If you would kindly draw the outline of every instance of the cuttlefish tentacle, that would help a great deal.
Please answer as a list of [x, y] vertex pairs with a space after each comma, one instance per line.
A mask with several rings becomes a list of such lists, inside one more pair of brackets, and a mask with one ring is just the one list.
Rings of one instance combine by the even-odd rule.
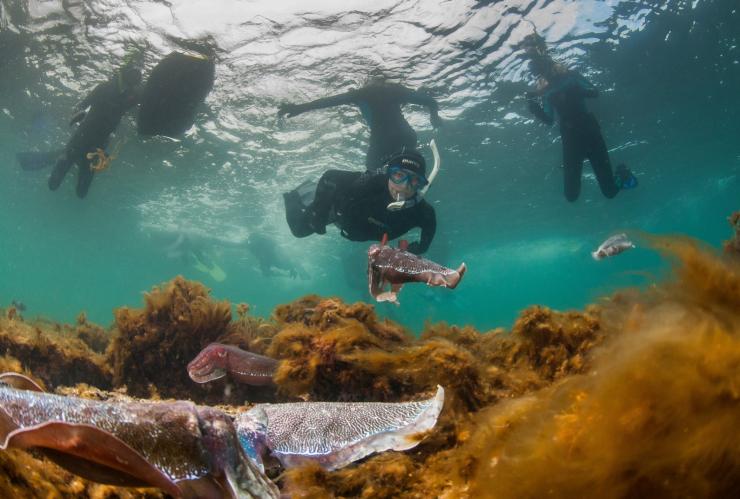
[[421, 442], [420, 435], [434, 427], [444, 402], [444, 389], [439, 385], [436, 395], [431, 399], [414, 402], [394, 403], [373, 403], [309, 402], [277, 404], [261, 404], [252, 409], [237, 416], [235, 423], [240, 440], [261, 441], [257, 451], [265, 447], [286, 466], [294, 466], [313, 460], [328, 470], [338, 469], [373, 453], [389, 450], [407, 450]]
[[273, 384], [272, 378], [280, 361], [243, 350], [233, 346], [216, 343], [211, 343], [200, 352], [187, 366], [188, 372], [192, 380], [198, 383], [205, 383], [229, 375], [239, 382], [256, 386]]
[[[92, 480], [116, 485], [133, 486], [149, 485], [158, 487], [175, 497], [263, 497], [277, 497], [278, 490], [245, 455], [240, 445], [231, 419], [225, 414], [207, 407], [200, 407], [188, 402], [157, 403], [151, 402], [113, 403], [16, 389], [0, 383], [0, 447], [36, 447], [41, 449], [60, 465], [79, 475]], [[8, 378], [17, 381], [19, 374]]]

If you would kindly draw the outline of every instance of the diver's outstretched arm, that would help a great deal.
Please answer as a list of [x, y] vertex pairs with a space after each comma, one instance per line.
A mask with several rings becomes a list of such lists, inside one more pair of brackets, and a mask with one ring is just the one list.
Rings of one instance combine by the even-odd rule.
[[427, 93], [419, 91], [408, 90], [405, 100], [409, 103], [421, 105], [426, 107], [429, 109], [430, 121], [433, 127], [438, 128], [442, 123], [442, 121], [438, 114], [439, 107], [437, 101]]
[[421, 235], [419, 241], [411, 243], [408, 248], [409, 252], [419, 255], [426, 252], [429, 248], [436, 233], [436, 215], [434, 209], [426, 203], [422, 212], [422, 218], [420, 221]]
[[546, 109], [538, 102], [538, 98], [535, 93], [528, 92], [526, 95], [528, 107], [529, 111], [537, 118], [543, 122], [548, 125], [552, 125], [554, 122], [554, 117], [550, 106]]
[[301, 104], [286, 103], [281, 105], [278, 110], [278, 115], [290, 117], [298, 115], [308, 111], [348, 104], [353, 104], [356, 99], [356, 91], [351, 91], [345, 93], [318, 99], [316, 100]]

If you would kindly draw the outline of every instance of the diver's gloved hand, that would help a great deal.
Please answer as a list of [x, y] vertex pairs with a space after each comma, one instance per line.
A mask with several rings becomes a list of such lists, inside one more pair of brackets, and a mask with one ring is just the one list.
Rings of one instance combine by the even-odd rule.
[[420, 242], [416, 241], [411, 243], [408, 246], [407, 251], [413, 254], [417, 255], [421, 254], [421, 246]]
[[71, 120], [70, 118], [69, 126], [72, 126], [78, 124], [83, 121], [87, 114], [85, 110], [80, 110], [72, 116]]
[[300, 105], [288, 103], [284, 103], [279, 106], [278, 111], [278, 116], [281, 117], [285, 116], [290, 117], [296, 116], [302, 112], [302, 108]]

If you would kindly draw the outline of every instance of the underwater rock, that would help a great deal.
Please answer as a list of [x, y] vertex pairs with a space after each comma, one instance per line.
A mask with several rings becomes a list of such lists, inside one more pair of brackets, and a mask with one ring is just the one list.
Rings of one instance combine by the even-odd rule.
[[111, 388], [111, 371], [102, 355], [92, 350], [82, 341], [76, 337], [74, 330], [68, 327], [42, 321], [24, 322], [0, 317], [0, 351], [18, 359], [26, 370], [33, 373], [45, 383], [52, 386], [63, 385], [73, 385], [77, 383], [87, 383], [106, 389]]
[[241, 383], [258, 386], [273, 384], [272, 379], [278, 364], [276, 360], [231, 346], [218, 343], [211, 343], [198, 354], [187, 366], [188, 373], [191, 379], [198, 383], [205, 383], [228, 375]]
[[115, 312], [115, 324], [116, 334], [108, 351], [109, 361], [113, 368], [113, 384], [118, 387], [125, 385], [132, 395], [145, 397], [150, 394], [150, 387], [155, 387], [160, 396], [184, 399], [192, 398], [193, 385], [185, 368], [186, 363], [207, 345], [218, 340], [226, 331], [231, 318], [231, 311], [229, 302], [216, 302], [210, 299], [208, 291], [202, 284], [178, 277], [144, 295], [145, 307], [141, 309], [118, 308]]
[[[389, 301], [398, 305], [397, 295], [405, 283], [422, 282], [430, 286], [437, 286], [453, 289], [458, 285], [466, 270], [464, 262], [457, 270], [450, 269], [406, 251], [407, 243], [398, 248], [393, 248], [385, 244], [385, 240], [380, 244], [372, 244], [368, 250], [368, 283], [370, 294], [378, 302]], [[390, 285], [390, 291], [383, 291], [386, 285]]]

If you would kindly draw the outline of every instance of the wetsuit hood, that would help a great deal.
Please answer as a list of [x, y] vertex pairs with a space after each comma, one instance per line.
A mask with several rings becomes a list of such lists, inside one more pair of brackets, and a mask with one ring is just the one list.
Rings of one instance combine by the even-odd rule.
[[411, 171], [421, 176], [426, 177], [426, 162], [423, 156], [419, 152], [414, 149], [409, 149], [404, 147], [402, 150], [390, 156], [385, 163], [384, 169], [387, 176], [390, 167], [395, 166], [399, 166], [404, 169]]

